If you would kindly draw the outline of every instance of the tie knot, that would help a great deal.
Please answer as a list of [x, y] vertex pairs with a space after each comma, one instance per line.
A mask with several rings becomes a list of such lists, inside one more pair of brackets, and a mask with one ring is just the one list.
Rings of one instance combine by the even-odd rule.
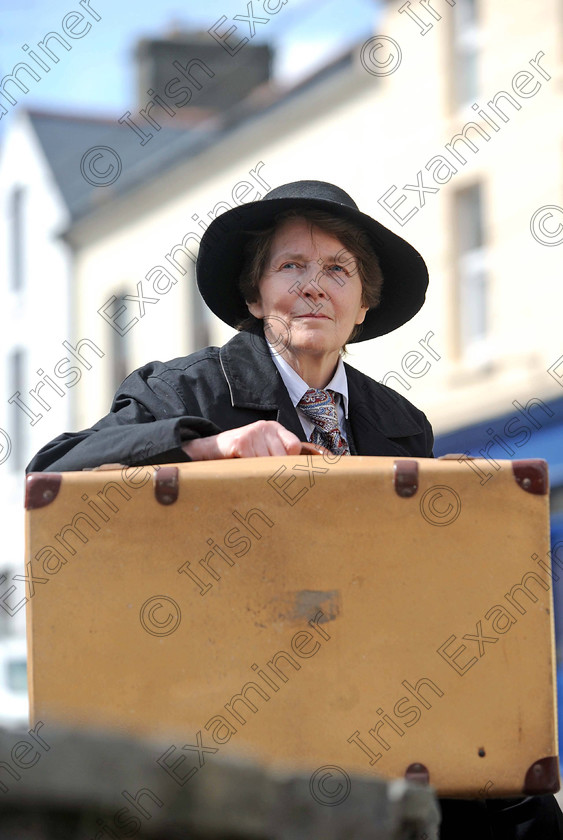
[[333, 391], [322, 389], [316, 389], [312, 388], [306, 391], [306, 392], [298, 403], [299, 407], [306, 412], [310, 409], [314, 411], [321, 409], [328, 411], [336, 410], [336, 405]]
[[298, 406], [314, 425], [315, 429], [310, 437], [312, 442], [321, 444], [336, 454], [349, 454], [349, 449], [347, 443], [342, 437], [339, 425], [334, 392], [330, 390], [320, 389], [308, 389], [299, 402]]
[[298, 404], [300, 409], [317, 425], [327, 431], [338, 429], [338, 422], [335, 399], [332, 391], [321, 389], [308, 389]]

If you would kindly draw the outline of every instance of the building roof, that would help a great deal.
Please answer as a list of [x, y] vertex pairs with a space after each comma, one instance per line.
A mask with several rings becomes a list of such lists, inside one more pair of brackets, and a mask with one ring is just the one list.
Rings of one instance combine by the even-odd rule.
[[[271, 85], [265, 85], [254, 90], [247, 99], [221, 114], [211, 114], [191, 107], [192, 121], [187, 120], [184, 113], [176, 122], [171, 118], [157, 131], [134, 111], [131, 116], [142, 130], [153, 135], [144, 145], [133, 129], [113, 119], [29, 110], [28, 115], [69, 210], [72, 224], [98, 210], [100, 206], [157, 178], [165, 171], [205, 150], [241, 125], [262, 117], [352, 66], [357, 50], [357, 44], [313, 74], [287, 90]], [[86, 152], [97, 146], [104, 146], [117, 153], [121, 167], [121, 173], [114, 183], [107, 186], [91, 185], [81, 172], [81, 162]], [[103, 171], [109, 162], [115, 165], [117, 158], [99, 159], [98, 169]]]
[[[163, 126], [160, 131], [152, 130], [153, 137], [142, 147], [140, 138], [132, 129], [119, 123], [117, 119], [109, 119], [30, 110], [28, 115], [73, 221], [88, 213], [116, 195], [131, 188], [133, 184], [158, 171], [165, 161], [174, 156], [174, 151], [180, 144], [183, 148], [201, 137], [201, 132], [194, 128], [188, 128], [185, 123]], [[85, 153], [97, 146], [108, 147], [116, 152], [120, 161], [110, 156], [99, 160], [98, 169], [102, 171], [110, 165], [122, 167], [121, 174], [113, 184], [106, 186], [98, 186], [88, 182], [81, 171], [81, 162]], [[141, 119], [137, 121], [148, 132], [149, 126]]]

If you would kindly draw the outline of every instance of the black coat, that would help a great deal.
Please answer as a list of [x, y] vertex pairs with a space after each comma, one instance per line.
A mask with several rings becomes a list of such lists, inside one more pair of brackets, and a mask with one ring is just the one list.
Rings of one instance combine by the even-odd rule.
[[[262, 420], [276, 420], [302, 440], [306, 440], [302, 426], [262, 335], [240, 332], [221, 348], [211, 347], [166, 363], [152, 362], [135, 371], [123, 382], [114, 399], [110, 413], [89, 429], [76, 433], [65, 433], [43, 447], [30, 463], [26, 471], [68, 471], [98, 466], [102, 463], [142, 464], [179, 462], [190, 460], [180, 448], [182, 442], [193, 438], [211, 435]], [[356, 454], [372, 455], [432, 457], [433, 430], [424, 414], [396, 392], [346, 365], [349, 393], [350, 431]]]
[[[211, 347], [167, 363], [153, 362], [135, 371], [123, 382], [114, 399], [110, 413], [89, 429], [76, 433], [65, 433], [42, 448], [28, 465], [27, 471], [58, 471], [77, 470], [115, 462], [131, 465], [190, 461], [181, 448], [181, 442], [249, 424], [261, 419], [276, 420], [302, 440], [306, 439], [302, 426], [262, 335], [240, 332], [222, 348]], [[354, 455], [432, 457], [433, 432], [425, 415], [399, 394], [345, 364], [349, 391], [349, 424], [346, 432]], [[441, 800], [442, 815], [441, 840], [563, 840], [563, 816], [553, 796], [540, 796], [517, 800], [466, 801], [458, 800]]]

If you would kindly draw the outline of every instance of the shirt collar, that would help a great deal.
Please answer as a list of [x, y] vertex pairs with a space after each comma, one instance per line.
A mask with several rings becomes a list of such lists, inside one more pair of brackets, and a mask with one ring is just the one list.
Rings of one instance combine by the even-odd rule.
[[[288, 363], [268, 342], [267, 344], [273, 361], [282, 378], [295, 408], [310, 387]], [[346, 373], [342, 357], [340, 356], [334, 375], [324, 390], [331, 390], [340, 395], [342, 399], [345, 417], [348, 418], [348, 385]]]

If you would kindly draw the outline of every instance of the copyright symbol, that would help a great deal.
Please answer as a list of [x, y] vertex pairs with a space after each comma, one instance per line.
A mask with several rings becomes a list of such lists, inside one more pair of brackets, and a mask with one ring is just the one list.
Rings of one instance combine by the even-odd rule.
[[420, 510], [426, 521], [433, 525], [440, 526], [445, 526], [454, 522], [458, 517], [461, 511], [461, 501], [457, 493], [451, 488], [447, 486], [436, 485], [428, 489], [421, 498], [420, 505]]
[[271, 349], [264, 348], [260, 340], [256, 340], [257, 338], [256, 334], [251, 333], [251, 342], [255, 350], [265, 355], [279, 355], [285, 351], [290, 346], [291, 332], [289, 325], [284, 319], [278, 316], [268, 316], [268, 319], [263, 321], [264, 335], [268, 342]]
[[113, 184], [120, 176], [122, 169], [122, 163], [120, 158], [116, 151], [110, 147], [106, 146], [95, 146], [86, 151], [81, 159], [80, 168], [82, 175], [87, 182], [93, 186], [107, 186]]
[[[372, 75], [377, 76], [386, 76], [391, 74], [397, 70], [401, 63], [402, 59], [402, 52], [399, 44], [393, 39], [387, 36], [379, 35], [369, 39], [362, 45], [360, 53], [360, 61], [365, 70]], [[383, 46], [384, 52], [380, 52]]]
[[326, 765], [317, 769], [312, 775], [309, 782], [309, 787], [311, 795], [316, 802], [322, 805], [329, 806], [336, 806], [343, 803], [350, 794], [351, 786], [351, 781], [349, 776], [342, 768], [332, 765]]
[[9, 457], [11, 453], [12, 447], [12, 443], [9, 435], [5, 430], [0, 428], [0, 465], [4, 463]]
[[179, 605], [171, 598], [167, 596], [153, 596], [143, 603], [140, 612], [140, 620], [143, 627], [150, 634], [156, 636], [166, 636], [171, 634], [179, 627], [181, 620], [181, 611]]
[[[563, 241], [563, 208], [556, 205], [545, 205], [536, 210], [530, 221], [530, 228], [532, 235], [536, 241], [543, 245], [552, 246], [560, 245]], [[547, 227], [545, 222], [554, 218], [557, 223], [554, 227]]]

